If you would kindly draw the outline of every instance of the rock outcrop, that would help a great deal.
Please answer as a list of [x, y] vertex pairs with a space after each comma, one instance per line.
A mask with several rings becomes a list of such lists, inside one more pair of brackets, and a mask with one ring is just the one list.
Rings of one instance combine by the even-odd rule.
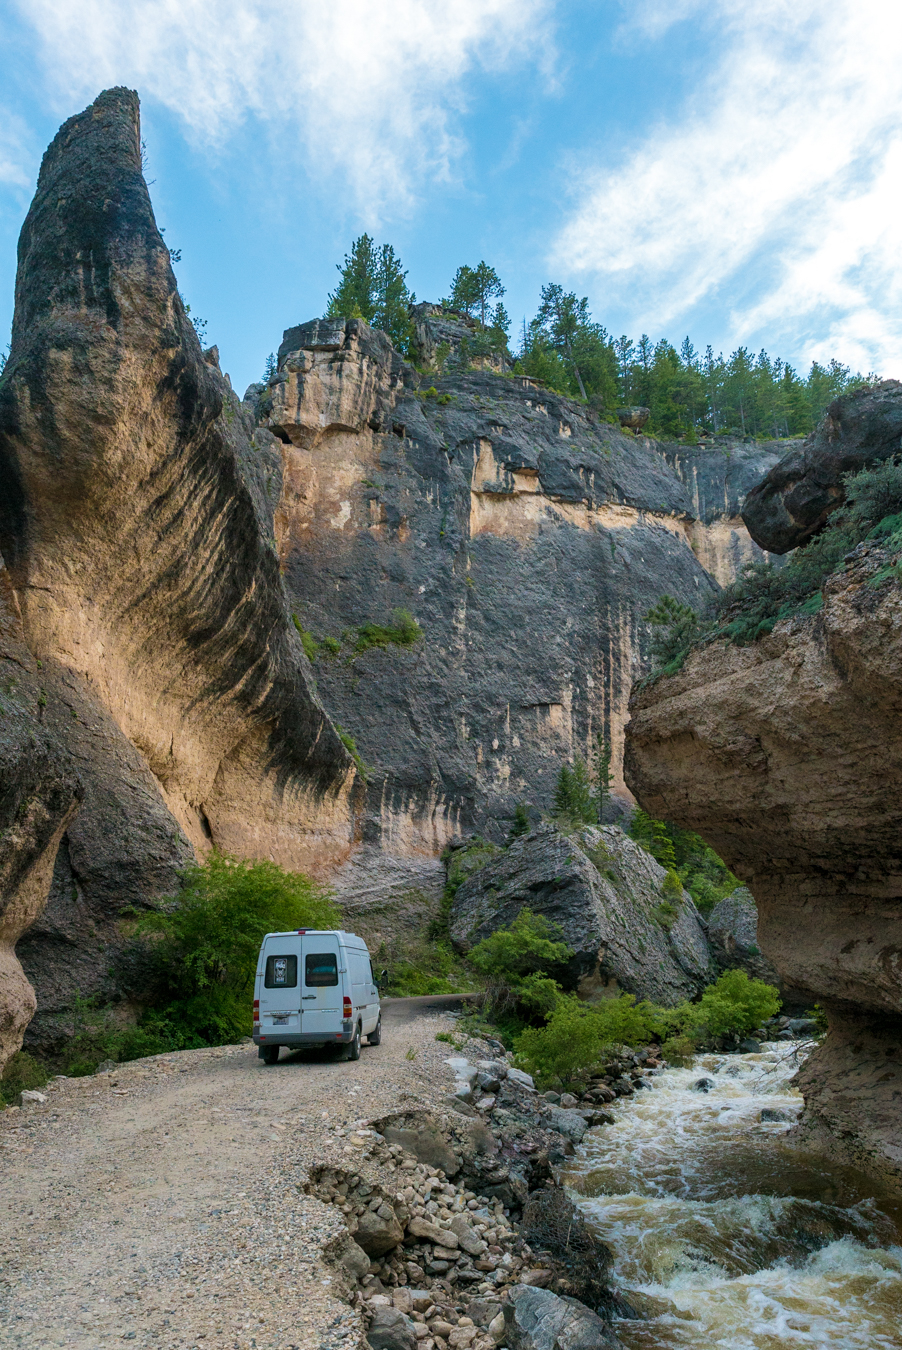
[[831, 1032], [801, 1074], [808, 1132], [824, 1131], [843, 1154], [902, 1187], [902, 735], [902, 596], [897, 557], [869, 542], [858, 547], [824, 589], [823, 607], [817, 615], [784, 620], [771, 634], [744, 648], [717, 642], [691, 653], [681, 671], [635, 693], [627, 738], [626, 779], [647, 811], [700, 833], [748, 885], [758, 905], [758, 943], [784, 979], [827, 1010]]
[[[62, 747], [59, 774], [76, 761], [84, 803], [70, 824], [61, 799], [46, 821], [45, 861], [33, 873], [32, 887], [50, 882], [54, 836], [65, 826], [49, 908], [19, 948], [37, 987], [44, 1023], [64, 1007], [73, 981], [84, 995], [106, 989], [121, 908], [174, 891], [179, 867], [214, 844], [246, 856], [270, 856], [290, 866], [321, 869], [346, 857], [352, 845], [354, 765], [316, 695], [308, 662], [287, 608], [274, 541], [271, 491], [282, 462], [270, 453], [271, 438], [257, 433], [210, 354], [205, 358], [181, 300], [142, 174], [137, 95], [116, 88], [64, 125], [45, 155], [33, 204], [21, 232], [11, 352], [0, 382], [0, 548], [27, 658], [41, 673], [43, 721]], [[3, 763], [2, 796], [13, 800], [25, 781], [12, 739]], [[8, 719], [0, 729], [3, 745], [12, 733]]]
[[696, 995], [711, 978], [705, 931], [693, 901], [686, 890], [674, 905], [661, 889], [667, 872], [617, 826], [585, 829], [570, 837], [548, 825], [518, 839], [467, 877], [455, 891], [449, 928], [454, 945], [465, 951], [497, 929], [509, 926], [524, 906], [552, 921], [573, 953], [566, 980], [586, 998], [600, 998], [625, 992], [669, 1006]]
[[707, 918], [708, 938], [712, 960], [721, 971], [738, 968], [745, 970], [750, 977], [775, 985], [779, 984], [779, 976], [773, 964], [761, 953], [757, 936], [758, 914], [754, 898], [747, 887], [740, 887], [715, 905]]
[[[695, 605], [717, 589], [700, 556], [716, 557], [718, 576], [728, 581], [744, 558], [757, 553], [738, 519], [743, 486], [778, 458], [768, 447], [681, 451], [621, 431], [589, 410], [522, 377], [464, 369], [452, 360], [423, 373], [403, 363], [381, 335], [358, 321], [320, 320], [287, 329], [269, 386], [252, 385], [246, 399], [262, 430], [282, 442], [283, 486], [275, 520], [278, 546], [297, 619], [314, 640], [327, 639], [314, 663], [320, 694], [370, 768], [364, 840], [398, 856], [430, 853], [474, 827], [500, 839], [516, 799], [548, 804], [562, 759], [588, 751], [600, 732], [614, 744], [613, 770], [621, 792], [621, 744], [629, 687], [642, 665], [647, 632], [642, 616], [664, 591]], [[406, 647], [358, 640], [364, 624], [389, 625], [397, 609], [407, 609], [423, 627], [423, 641]], [[449, 318], [429, 305], [416, 307], [426, 355], [441, 346], [431, 328]], [[704, 495], [704, 520], [693, 503]]]
[[761, 482], [749, 492], [741, 515], [753, 539], [763, 548], [781, 555], [813, 538], [844, 499], [843, 476], [874, 462], [891, 457], [902, 451], [902, 381], [888, 380], [856, 390], [831, 404], [817, 429], [773, 466]]

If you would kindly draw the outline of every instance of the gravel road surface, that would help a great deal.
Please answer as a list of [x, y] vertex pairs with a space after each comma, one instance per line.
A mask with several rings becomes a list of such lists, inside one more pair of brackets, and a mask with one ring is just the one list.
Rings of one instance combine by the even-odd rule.
[[364, 1048], [359, 1062], [338, 1061], [327, 1051], [298, 1052], [267, 1068], [251, 1044], [167, 1055], [119, 1066], [112, 1073], [54, 1083], [45, 1105], [0, 1113], [3, 1164], [0, 1185], [0, 1345], [92, 1349], [114, 1345], [207, 1348], [348, 1350], [361, 1341], [360, 1317], [340, 1297], [333, 1269], [322, 1253], [343, 1229], [337, 1211], [300, 1190], [312, 1163], [342, 1160], [346, 1126], [390, 1110], [431, 1104], [454, 1080], [444, 1060], [451, 1050], [434, 1036], [455, 1025], [449, 1011], [460, 1000], [426, 999], [385, 1001], [383, 1044]]

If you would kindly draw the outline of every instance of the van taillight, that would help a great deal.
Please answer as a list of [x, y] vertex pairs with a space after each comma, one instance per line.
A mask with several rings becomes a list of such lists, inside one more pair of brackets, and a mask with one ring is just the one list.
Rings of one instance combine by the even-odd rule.
[[259, 1026], [260, 1013], [259, 1010], [259, 999], [255, 999], [253, 1003], [253, 1021], [255, 1026]]
[[343, 1000], [343, 1015], [344, 1019], [352, 1019], [352, 1000], [346, 995]]

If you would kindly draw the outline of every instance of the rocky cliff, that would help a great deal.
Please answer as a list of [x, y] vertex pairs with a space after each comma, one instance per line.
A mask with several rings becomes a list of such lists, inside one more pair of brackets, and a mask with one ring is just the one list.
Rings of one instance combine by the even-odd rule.
[[212, 846], [335, 877], [363, 903], [377, 873], [381, 892], [435, 886], [440, 846], [473, 827], [498, 837], [517, 798], [546, 806], [561, 762], [607, 736], [621, 793], [621, 747], [629, 688], [644, 659], [644, 612], [665, 591], [691, 602], [707, 596], [754, 547], [736, 522], [747, 478], [773, 462], [768, 446], [668, 447], [605, 422], [590, 410], [507, 371], [503, 355], [477, 356], [467, 320], [426, 304], [414, 311], [420, 370], [361, 321], [323, 320], [286, 330], [273, 379], [240, 403], [187, 318], [141, 172], [137, 96], [119, 88], [64, 125], [48, 151], [21, 238], [11, 353], [0, 383], [0, 522], [9, 690], [19, 711], [0, 723], [0, 801], [10, 804], [2, 838], [6, 885], [0, 941], [16, 992], [4, 1014], [12, 1047], [31, 1007], [12, 949], [38, 993], [31, 1042], [48, 1047], [63, 1031], [75, 994], [121, 997], [131, 991], [120, 962], [121, 914], [175, 891], [180, 867]]
[[902, 586], [899, 579], [899, 555], [865, 542], [825, 586], [823, 607], [817, 616], [782, 621], [769, 636], [745, 648], [718, 642], [691, 653], [681, 671], [635, 694], [627, 735], [626, 778], [647, 810], [700, 833], [745, 882], [758, 902], [758, 943], [785, 982], [823, 1004], [830, 1019], [830, 1035], [805, 1067], [799, 1080], [806, 1099], [806, 1136], [826, 1138], [847, 1157], [902, 1187], [902, 737]]
[[[420, 370], [406, 363], [362, 321], [314, 321], [286, 330], [269, 387], [252, 386], [245, 398], [261, 429], [282, 442], [283, 486], [276, 517], [278, 546], [298, 622], [321, 647], [314, 664], [320, 694], [370, 766], [365, 841], [397, 855], [433, 854], [447, 840], [476, 827], [498, 838], [513, 805], [521, 797], [547, 807], [561, 761], [590, 750], [598, 733], [612, 741], [614, 778], [622, 793], [621, 751], [629, 688], [642, 667], [646, 630], [642, 616], [664, 591], [696, 606], [749, 557], [762, 556], [738, 519], [744, 491], [776, 461], [783, 448], [747, 443], [680, 448], [623, 432], [587, 409], [522, 377], [462, 368], [458, 359]], [[424, 636], [411, 646], [368, 646], [359, 637], [366, 624], [388, 625], [399, 608], [413, 614]], [[432, 359], [456, 321], [426, 305], [416, 307], [421, 361]]]
[[[0, 383], [0, 548], [6, 567], [7, 606], [18, 624], [26, 715], [42, 723], [47, 770], [23, 764], [19, 718], [0, 723], [4, 800], [42, 802], [42, 822], [8, 825], [4, 843], [31, 878], [28, 902], [6, 901], [3, 935], [9, 944], [32, 926], [18, 949], [42, 1010], [33, 1034], [52, 1038], [54, 1014], [69, 1004], [74, 988], [88, 995], [105, 987], [121, 909], [173, 891], [179, 866], [214, 843], [240, 854], [271, 856], [291, 867], [323, 868], [348, 856], [354, 835], [349, 796], [357, 772], [316, 695], [307, 659], [289, 615], [274, 543], [266, 473], [279, 472], [211, 358], [205, 359], [179, 295], [142, 174], [137, 96], [118, 88], [64, 125], [44, 157], [35, 198], [21, 233], [11, 352]], [[49, 880], [52, 902], [35, 924]], [[65, 827], [54, 870], [52, 845]], [[66, 798], [83, 802], [72, 820]]]

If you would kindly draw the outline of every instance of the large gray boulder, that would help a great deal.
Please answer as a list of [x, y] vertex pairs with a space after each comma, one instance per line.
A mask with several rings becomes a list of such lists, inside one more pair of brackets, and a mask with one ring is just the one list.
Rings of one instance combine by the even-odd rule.
[[453, 904], [450, 927], [453, 943], [464, 952], [497, 929], [509, 926], [525, 906], [556, 924], [573, 955], [567, 975], [583, 997], [603, 997], [625, 992], [669, 1006], [696, 995], [713, 977], [704, 926], [689, 893], [684, 891], [673, 915], [661, 890], [667, 872], [617, 826], [588, 827], [571, 837], [548, 825], [520, 838], [466, 879], [457, 890]]
[[750, 976], [777, 986], [779, 978], [773, 965], [760, 951], [757, 941], [758, 912], [754, 898], [748, 888], [740, 887], [722, 900], [712, 910], [708, 919], [708, 938], [712, 958], [720, 970], [741, 968]]
[[607, 1323], [583, 1304], [570, 1297], [555, 1295], [550, 1290], [518, 1284], [511, 1291], [509, 1301], [504, 1307], [506, 1343], [511, 1350], [597, 1350], [601, 1347], [618, 1347], [620, 1343]]
[[823, 528], [829, 516], [844, 501], [843, 475], [899, 453], [902, 430], [902, 381], [886, 380], [875, 385], [858, 389], [831, 404], [819, 426], [806, 440], [786, 454], [748, 494], [741, 515], [752, 538], [761, 548], [781, 554], [805, 543]]

